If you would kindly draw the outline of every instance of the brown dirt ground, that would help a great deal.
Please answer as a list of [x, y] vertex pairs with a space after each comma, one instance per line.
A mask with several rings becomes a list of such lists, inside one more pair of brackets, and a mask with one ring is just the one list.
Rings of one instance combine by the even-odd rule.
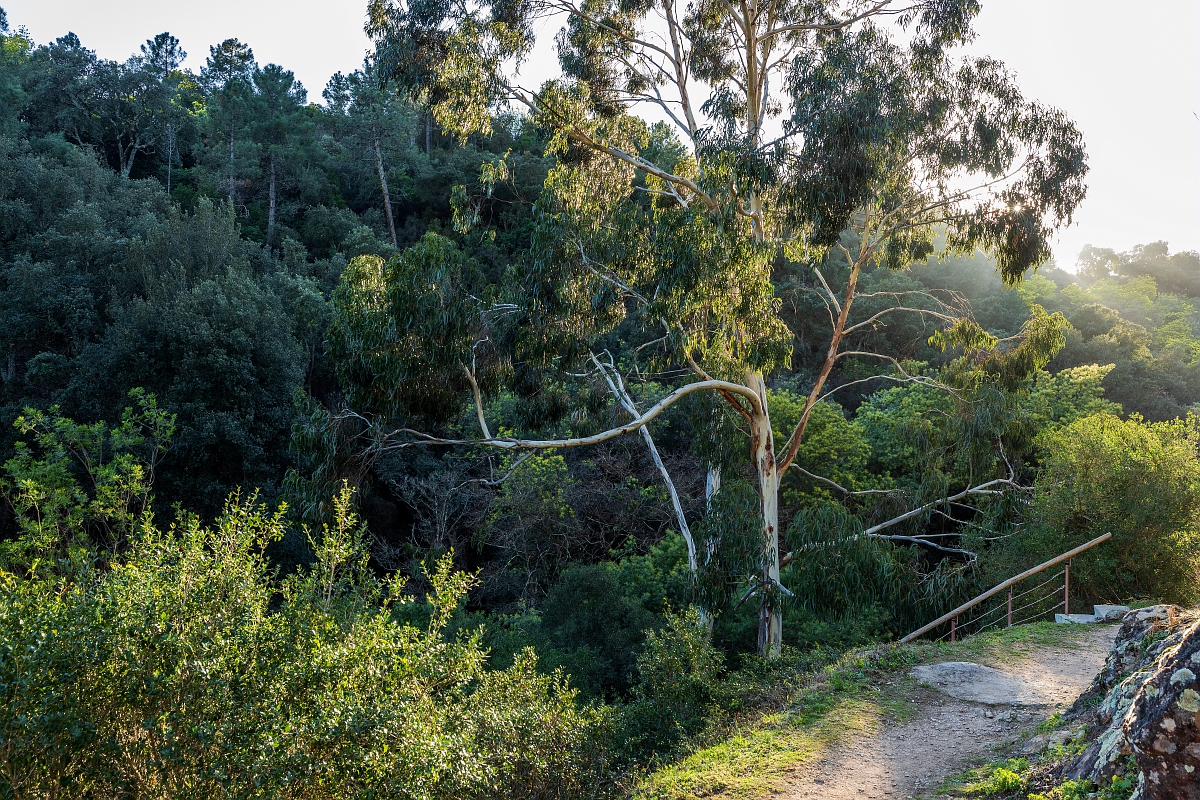
[[1040, 647], [1012, 661], [988, 664], [1034, 685], [1053, 702], [1040, 706], [1019, 708], [987, 705], [955, 699], [935, 689], [915, 685], [915, 680], [898, 681], [888, 689], [913, 706], [905, 721], [883, 725], [879, 731], [833, 750], [827, 757], [801, 769], [781, 796], [787, 800], [847, 800], [928, 798], [945, 778], [983, 762], [1005, 757], [1045, 719], [1068, 706], [1087, 687], [1103, 665], [1119, 625], [1104, 625], [1090, 628], [1074, 648]]

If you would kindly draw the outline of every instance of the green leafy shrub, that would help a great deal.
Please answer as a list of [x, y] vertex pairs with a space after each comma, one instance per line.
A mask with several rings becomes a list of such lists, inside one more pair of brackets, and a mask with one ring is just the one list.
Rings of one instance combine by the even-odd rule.
[[565, 568], [537, 610], [528, 608], [509, 615], [466, 614], [455, 620], [453, 626], [487, 625], [484, 641], [494, 654], [493, 662], [507, 665], [524, 646], [537, 649], [543, 669], [561, 668], [571, 676], [571, 683], [586, 698], [628, 698], [638, 680], [637, 660], [649, 631], [663, 626], [667, 609], [686, 606], [692, 592], [686, 568], [686, 547], [681, 536], [672, 533], [644, 554], [616, 552], [616, 560]]
[[1038, 479], [1029, 534], [1012, 539], [1007, 549], [1035, 563], [1109, 531], [1114, 539], [1075, 559], [1071, 572], [1073, 594], [1087, 602], [1144, 597], [1187, 604], [1197, 599], [1200, 576], [1200, 419], [1191, 414], [1187, 419], [1148, 424], [1136, 416], [1126, 421], [1105, 413], [1083, 418], [1040, 436], [1043, 469]]
[[990, 796], [1021, 791], [1025, 786], [1026, 782], [1020, 773], [1028, 768], [1028, 763], [1023, 759], [1010, 759], [1006, 764], [994, 766], [991, 772], [983, 781], [968, 788], [972, 795], [981, 796]]
[[160, 410], [154, 395], [135, 388], [128, 394], [137, 406], [125, 408], [119, 425], [110, 426], [105, 423], [80, 424], [60, 414], [57, 405], [44, 412], [29, 407], [13, 424], [21, 434], [33, 436], [33, 443], [15, 442], [15, 455], [4, 464], [0, 490], [15, 511], [19, 534], [15, 539], [0, 542], [0, 565], [9, 569], [31, 568], [64, 557], [81, 556], [90, 546], [119, 547], [143, 515], [149, 513], [155, 469], [168, 448], [175, 429], [175, 416]]
[[1110, 785], [1098, 786], [1090, 779], [1070, 780], [1045, 793], [1034, 793], [1029, 795], [1029, 800], [1130, 800], [1137, 782], [1133, 779], [1123, 776], [1114, 776]]
[[668, 613], [665, 626], [659, 631], [647, 631], [645, 647], [636, 660], [640, 681], [635, 690], [635, 699], [624, 708], [626, 751], [639, 756], [667, 752], [701, 730], [708, 720], [711, 704], [719, 693], [724, 664], [723, 655], [712, 646], [707, 629], [698, 610], [692, 608], [682, 614]]
[[235, 497], [211, 528], [190, 517], [164, 531], [143, 523], [104, 570], [91, 560], [53, 576], [0, 573], [0, 790], [0, 796], [215, 796], [443, 798], [587, 797], [601, 794], [612, 720], [606, 710], [578, 706], [563, 674], [539, 675], [533, 651], [523, 651], [507, 669], [489, 671], [479, 629], [448, 637], [446, 626], [472, 581], [443, 558], [429, 573], [428, 622], [422, 629], [398, 622], [389, 610], [403, 601], [400, 582], [382, 583], [369, 569], [365, 532], [353, 517], [348, 490], [337, 501], [337, 523], [312, 539], [315, 564], [277, 583], [264, 555], [265, 546], [285, 533], [284, 517]]

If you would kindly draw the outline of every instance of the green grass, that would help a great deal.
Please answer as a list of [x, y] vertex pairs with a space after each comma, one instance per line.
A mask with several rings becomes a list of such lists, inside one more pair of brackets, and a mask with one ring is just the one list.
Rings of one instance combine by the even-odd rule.
[[960, 640], [954, 643], [919, 641], [907, 645], [922, 662], [961, 660], [966, 657], [999, 663], [1003, 663], [1021, 658], [1036, 649], [1044, 647], [1067, 648], [1078, 647], [1089, 631], [1088, 625], [1062, 625], [1051, 622], [1039, 622], [1030, 624], [997, 629]]
[[1062, 723], [1062, 714], [1056, 711], [1052, 716], [1038, 725], [1037, 730], [1037, 734], [1047, 734], [1058, 728]]
[[[794, 692], [700, 747], [679, 761], [663, 765], [642, 778], [632, 793], [634, 800], [690, 800], [694, 798], [719, 798], [723, 800], [756, 800], [783, 790], [796, 770], [821, 758], [833, 746], [876, 731], [884, 721], [905, 721], [919, 707], [909, 699], [917, 684], [907, 673], [913, 664], [964, 659], [999, 665], [1020, 658], [1040, 647], [1068, 648], [1077, 646], [1087, 632], [1086, 627], [1039, 623], [987, 632], [952, 643], [919, 642], [903, 645], [886, 645], [850, 652], [829, 667], [812, 672], [796, 672]], [[1007, 762], [962, 779], [957, 784], [965, 788], [972, 781], [1000, 793], [1006, 781], [1023, 781], [1020, 771]]]
[[710, 797], [749, 800], [783, 788], [789, 773], [797, 767], [818, 758], [832, 746], [852, 736], [873, 732], [879, 724], [879, 709], [868, 700], [843, 697], [831, 703], [820, 713], [797, 714], [786, 712], [765, 716], [749, 729], [696, 752], [682, 761], [654, 772], [640, 783], [632, 797], [659, 800]]
[[883, 720], [904, 712], [900, 692], [885, 683], [885, 677], [916, 662], [905, 650], [887, 647], [869, 651], [858, 651], [847, 654], [832, 665], [818, 672], [796, 675], [799, 688], [776, 709], [751, 720], [718, 741], [702, 747], [676, 763], [663, 766], [641, 780], [632, 795], [637, 800], [682, 800], [701, 797], [718, 797], [728, 800], [752, 800], [782, 789], [796, 768], [818, 759], [836, 744], [876, 731]]
[[1025, 788], [1026, 782], [1022, 775], [1028, 768], [1028, 762], [1024, 759], [1011, 759], [1003, 764], [993, 765], [985, 778], [976, 783], [963, 786], [964, 793], [968, 796], [986, 797], [1017, 792]]

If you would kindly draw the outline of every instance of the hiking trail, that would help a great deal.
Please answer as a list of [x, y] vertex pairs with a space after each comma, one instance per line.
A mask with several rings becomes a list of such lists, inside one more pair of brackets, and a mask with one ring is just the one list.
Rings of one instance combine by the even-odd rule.
[[944, 779], [980, 763], [1016, 754], [1021, 742], [1052, 714], [1064, 710], [1085, 690], [1103, 666], [1119, 625], [1090, 625], [1062, 646], [1040, 645], [1005, 659], [994, 654], [969, 662], [954, 662], [916, 667], [910, 677], [894, 678], [884, 689], [896, 694], [896, 701], [909, 706], [901, 721], [884, 722], [876, 731], [842, 742], [819, 760], [797, 767], [780, 797], [790, 800], [849, 800], [924, 798], [931, 796]]

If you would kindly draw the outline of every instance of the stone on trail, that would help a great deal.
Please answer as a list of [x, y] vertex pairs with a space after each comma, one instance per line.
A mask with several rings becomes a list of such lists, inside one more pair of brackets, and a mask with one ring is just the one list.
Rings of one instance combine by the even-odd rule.
[[912, 670], [911, 675], [921, 683], [930, 685], [957, 699], [991, 705], [1012, 705], [1029, 706], [1046, 705], [1053, 701], [1036, 685], [997, 669], [970, 662], [943, 662], [935, 664], [919, 666]]
[[1095, 615], [1079, 614], [1067, 614], [1055, 613], [1055, 622], [1059, 624], [1090, 624], [1099, 621]]

